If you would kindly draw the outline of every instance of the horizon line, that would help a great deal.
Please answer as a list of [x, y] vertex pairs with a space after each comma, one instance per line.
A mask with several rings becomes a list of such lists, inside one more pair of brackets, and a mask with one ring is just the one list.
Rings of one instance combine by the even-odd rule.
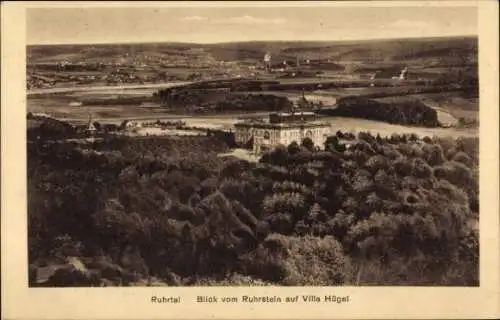
[[184, 42], [178, 41], [155, 41], [157, 40], [145, 41], [133, 40], [129, 42], [70, 42], [48, 43], [26, 43], [26, 46], [53, 46], [76, 45], [121, 45], [144, 44], [180, 44], [203, 45], [249, 43], [285, 43], [289, 42], [312, 43], [344, 42], [360, 41], [364, 42], [377, 41], [386, 41], [407, 40], [428, 39], [451, 38], [478, 38], [479, 34], [458, 34], [456, 35], [451, 35], [407, 37], [372, 38], [346, 39], [318, 40], [304, 40], [300, 39], [294, 40], [257, 40], [235, 41], [198, 42], [192, 42], [188, 41]]

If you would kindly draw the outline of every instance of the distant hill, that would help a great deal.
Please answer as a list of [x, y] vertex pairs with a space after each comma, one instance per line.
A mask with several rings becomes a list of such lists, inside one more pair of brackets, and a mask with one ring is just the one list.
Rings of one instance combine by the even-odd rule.
[[28, 59], [29, 63], [44, 61], [53, 57], [58, 59], [68, 55], [74, 56], [78, 55], [85, 59], [90, 59], [119, 57], [125, 55], [156, 54], [173, 57], [177, 55], [188, 56], [192, 55], [209, 57], [224, 61], [261, 60], [266, 52], [271, 52], [273, 61], [280, 61], [286, 59], [293, 59], [298, 56], [302, 59], [329, 59], [333, 62], [342, 63], [356, 62], [369, 63], [410, 63], [434, 66], [464, 65], [472, 65], [477, 63], [477, 52], [478, 44], [477, 37], [460, 37], [377, 40], [316, 42], [248, 42], [205, 44], [173, 43], [114, 44], [78, 45], [31, 45], [27, 47]]
[[467, 57], [473, 60], [477, 55], [477, 37], [453, 37], [451, 38], [435, 38], [413, 39], [382, 40], [376, 41], [365, 41], [344, 43], [340, 42], [327, 46], [319, 46], [288, 48], [284, 52], [299, 54], [311, 53], [313, 56], [315, 52], [329, 53], [332, 59], [339, 61], [399, 61], [417, 60], [433, 58]]

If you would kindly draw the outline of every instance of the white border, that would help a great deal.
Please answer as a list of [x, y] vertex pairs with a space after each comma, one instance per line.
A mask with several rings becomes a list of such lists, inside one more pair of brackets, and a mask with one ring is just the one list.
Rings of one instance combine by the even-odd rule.
[[[7, 319], [56, 319], [91, 318], [155, 319], [176, 318], [190, 319], [201, 318], [272, 318], [276, 319], [297, 318], [475, 318], [500, 316], [499, 304], [500, 298], [499, 258], [498, 147], [499, 86], [498, 79], [498, 7], [496, 1], [457, 1], [423, 2], [415, 1], [391, 2], [292, 2], [198, 3], [121, 2], [106, 3], [90, 2], [16, 3], [12, 2], [2, 3], [2, 116], [1, 120], [2, 176], [2, 261], [2, 305], [3, 317]], [[255, 6], [349, 6], [353, 7], [380, 6], [469, 6], [473, 4], [479, 6], [479, 56], [481, 108], [480, 119], [480, 192], [481, 214], [480, 222], [481, 270], [479, 288], [415, 288], [405, 287], [277, 288], [142, 288], [28, 289], [27, 284], [26, 178], [25, 67], [25, 8], [34, 6], [67, 7], [112, 7], [123, 6], [132, 7], [217, 6], [232, 7]], [[310, 293], [315, 294], [350, 295], [352, 302], [348, 304], [272, 304], [250, 305], [194, 304], [197, 295], [240, 295], [245, 294], [291, 296]], [[152, 294], [182, 296], [183, 301], [194, 301], [192, 303], [154, 305], [149, 302]]]

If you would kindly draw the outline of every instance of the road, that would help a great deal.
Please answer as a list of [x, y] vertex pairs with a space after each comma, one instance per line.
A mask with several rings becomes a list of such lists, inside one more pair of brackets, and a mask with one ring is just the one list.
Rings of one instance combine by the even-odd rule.
[[35, 89], [27, 90], [27, 96], [34, 95], [44, 94], [61, 93], [65, 93], [87, 91], [85, 92], [92, 91], [121, 90], [132, 89], [139, 89], [162, 88], [169, 88], [178, 86], [182, 86], [194, 83], [192, 82], [179, 81], [175, 82], [171, 82], [156, 84], [131, 85], [109, 86], [96, 86], [74, 87], [55, 88], [39, 89]]
[[154, 84], [133, 84], [129, 85], [109, 86], [88, 86], [74, 87], [52, 88], [35, 89], [27, 90], [27, 96], [34, 95], [57, 93], [61, 93], [80, 92], [115, 90], [138, 89], [164, 88], [168, 88], [187, 85], [195, 83], [211, 82], [224, 81], [228, 81], [237, 79], [239, 80], [242, 78], [224, 78], [220, 79], [213, 79], [201, 81], [176, 81]]

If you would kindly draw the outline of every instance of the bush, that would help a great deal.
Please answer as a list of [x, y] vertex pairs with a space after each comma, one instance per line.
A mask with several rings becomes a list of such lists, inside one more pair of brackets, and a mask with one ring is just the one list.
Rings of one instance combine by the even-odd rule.
[[377, 172], [379, 170], [387, 170], [390, 164], [387, 158], [381, 155], [374, 155], [367, 160], [364, 166], [367, 169], [373, 174]]
[[314, 142], [309, 138], [304, 138], [301, 144], [303, 147], [310, 151], [312, 151], [314, 148]]
[[392, 164], [394, 168], [396, 173], [401, 177], [404, 177], [412, 175], [413, 169], [412, 162], [407, 158], [403, 156], [395, 160]]
[[373, 144], [377, 143], [377, 142], [375, 138], [370, 132], [359, 132], [358, 134], [358, 138], [359, 140], [363, 140], [369, 143], [369, 144]]
[[436, 178], [440, 179], [444, 179], [459, 187], [466, 189], [472, 184], [474, 183], [474, 179], [473, 174], [469, 168], [462, 163], [453, 161], [452, 161], [444, 164], [445, 165], [439, 166], [434, 168], [434, 174]]
[[418, 178], [427, 179], [431, 177], [433, 173], [433, 169], [423, 160], [419, 158], [413, 160], [412, 165], [412, 171], [411, 175]]
[[442, 147], [438, 144], [427, 144], [422, 147], [422, 149], [424, 153], [423, 159], [431, 166], [437, 166], [442, 164], [446, 161]]
[[458, 162], [463, 164], [468, 167], [469, 166], [473, 163], [471, 163], [471, 158], [464, 152], [462, 152], [460, 151], [453, 156], [452, 161]]

